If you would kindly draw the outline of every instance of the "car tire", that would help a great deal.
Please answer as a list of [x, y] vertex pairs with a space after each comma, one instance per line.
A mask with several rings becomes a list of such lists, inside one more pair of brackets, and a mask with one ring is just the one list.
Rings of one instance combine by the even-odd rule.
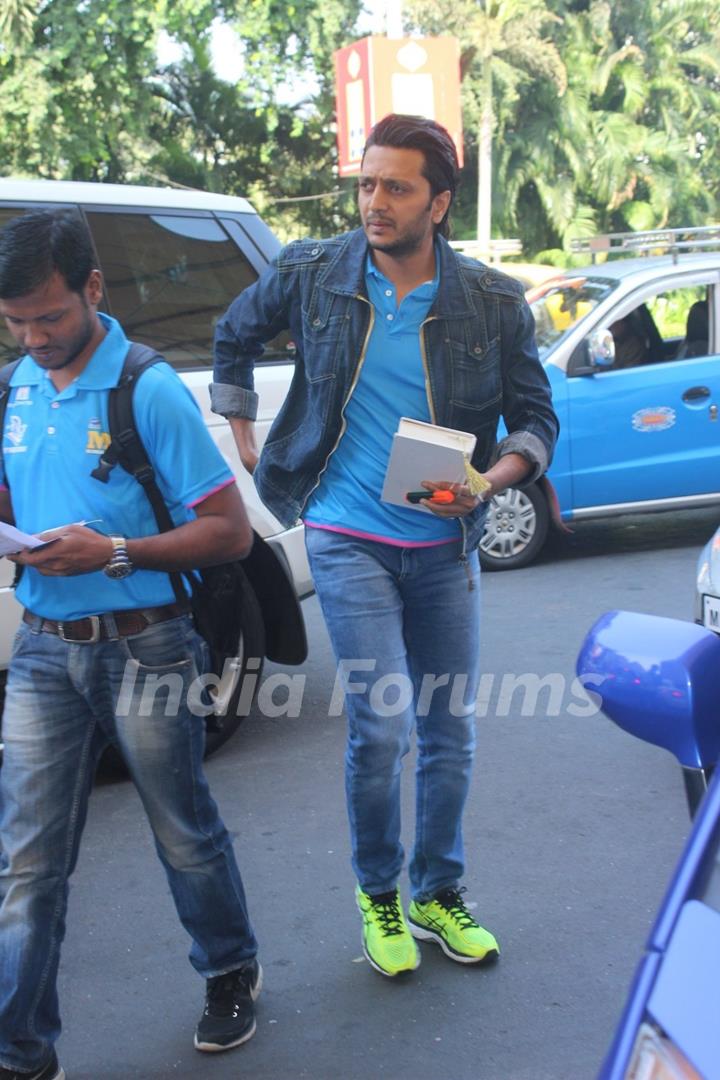
[[523, 489], [509, 488], [490, 499], [484, 534], [479, 545], [479, 559], [483, 569], [491, 571], [511, 570], [529, 565], [538, 555], [546, 540], [549, 527], [549, 508], [544, 494], [535, 483]]

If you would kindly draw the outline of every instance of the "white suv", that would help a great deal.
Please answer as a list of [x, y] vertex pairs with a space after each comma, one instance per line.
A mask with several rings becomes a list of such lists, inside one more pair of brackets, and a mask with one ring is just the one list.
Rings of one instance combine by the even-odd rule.
[[[278, 663], [300, 663], [306, 655], [306, 642], [297, 599], [313, 590], [300, 525], [286, 531], [260, 502], [250, 477], [241, 466], [227, 421], [210, 411], [208, 385], [211, 380], [213, 326], [237, 294], [254, 281], [281, 245], [246, 199], [185, 190], [55, 181], [0, 180], [0, 229], [13, 217], [27, 211], [60, 206], [75, 207], [83, 214], [92, 234], [105, 283], [104, 309], [120, 321], [129, 339], [153, 345], [174, 366], [197, 400], [215, 442], [234, 471], [253, 526], [259, 537], [246, 566], [253, 593], [248, 595], [235, 675], [217, 697], [216, 711], [223, 720], [210, 725], [209, 747], [213, 749], [232, 733], [240, 719], [234, 715], [247, 657], [267, 656]], [[287, 391], [293, 371], [292, 345], [284, 337], [270, 344], [254, 373], [259, 399], [257, 434], [261, 445]], [[20, 612], [12, 591], [13, 565], [0, 560], [0, 673], [6, 669]], [[0, 325], [0, 365], [17, 355], [10, 334]]]

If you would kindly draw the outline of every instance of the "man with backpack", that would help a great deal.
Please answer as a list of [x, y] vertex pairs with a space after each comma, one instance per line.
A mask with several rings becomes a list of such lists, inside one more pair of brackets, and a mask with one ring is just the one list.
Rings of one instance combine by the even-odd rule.
[[[249, 552], [253, 535], [234, 478], [211, 439], [193, 399], [167, 363], [152, 364], [137, 381], [132, 400], [135, 423], [175, 527], [159, 533], [143, 487], [123, 467], [98, 477], [98, 461], [111, 442], [107, 402], [121, 375], [130, 346], [118, 322], [97, 310], [103, 291], [90, 234], [78, 213], [63, 210], [35, 212], [11, 221], [0, 235], [0, 312], [24, 355], [10, 377], [3, 429], [0, 518], [52, 542], [14, 557], [23, 570], [16, 592], [24, 610], [9, 669], [3, 727], [5, 750], [0, 780], [0, 1079], [61, 1080], [64, 1076], [53, 1047], [60, 1031], [56, 982], [69, 879], [76, 862], [95, 766], [106, 745], [115, 743], [140, 794], [180, 919], [192, 939], [190, 962], [207, 981], [205, 1007], [194, 1036], [197, 1050], [221, 1051], [245, 1042], [255, 1031], [254, 1006], [262, 976], [240, 876], [230, 839], [203, 775], [204, 720], [187, 696], [193, 683], [208, 666], [208, 647], [194, 628], [189, 607], [168, 574], [237, 559]], [[184, 687], [176, 710], [165, 693], [143, 693], [146, 678], [151, 689], [168, 677]], [[128, 669], [133, 692], [120, 695]]]

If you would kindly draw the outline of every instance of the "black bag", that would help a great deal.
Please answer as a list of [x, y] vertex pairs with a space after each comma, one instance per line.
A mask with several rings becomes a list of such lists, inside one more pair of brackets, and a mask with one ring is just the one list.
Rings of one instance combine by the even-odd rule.
[[[160, 532], [169, 531], [175, 526], [155, 478], [155, 472], [135, 425], [133, 405], [133, 394], [138, 379], [147, 368], [165, 359], [147, 346], [132, 342], [117, 385], [110, 390], [108, 404], [109, 432], [111, 441], [90, 475], [107, 484], [112, 470], [118, 463], [141, 484], [150, 503]], [[177, 601], [191, 608], [196, 628], [209, 645], [216, 670], [220, 672], [225, 659], [236, 654], [242, 627], [242, 613], [250, 588], [240, 560], [180, 573], [171, 571], [169, 575]]]

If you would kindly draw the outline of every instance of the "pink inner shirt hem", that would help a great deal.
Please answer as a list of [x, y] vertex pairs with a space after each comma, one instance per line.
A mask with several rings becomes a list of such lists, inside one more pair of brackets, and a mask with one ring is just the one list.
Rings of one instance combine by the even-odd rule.
[[410, 541], [386, 537], [349, 528], [314, 523], [305, 519], [306, 527], [326, 530], [356, 537], [362, 539], [408, 548], [421, 548], [441, 545], [458, 541], [460, 537], [450, 537], [442, 539], [425, 541]]

